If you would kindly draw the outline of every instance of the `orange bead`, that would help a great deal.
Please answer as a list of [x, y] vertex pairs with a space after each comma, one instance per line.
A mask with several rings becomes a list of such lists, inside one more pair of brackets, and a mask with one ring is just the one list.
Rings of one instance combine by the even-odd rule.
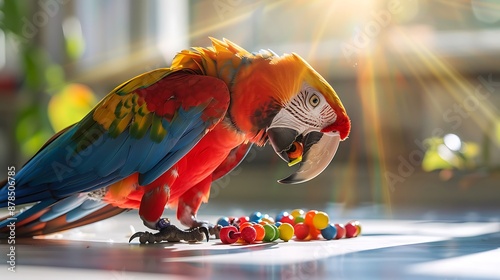
[[250, 226], [253, 226], [253, 223], [251, 222], [245, 222], [241, 224], [240, 224], [239, 228], [240, 232], [241, 232], [243, 228]]
[[310, 226], [309, 229], [310, 229], [308, 237], [307, 236], [306, 240], [317, 240], [319, 237], [321, 233], [322, 232], [313, 226]]
[[256, 241], [262, 241], [264, 239], [265, 233], [265, 228], [260, 224], [254, 224], [253, 226], [256, 231]]
[[305, 215], [304, 223], [311, 227], [314, 227], [314, 223], [313, 222], [314, 217], [318, 211], [314, 210], [309, 210]]

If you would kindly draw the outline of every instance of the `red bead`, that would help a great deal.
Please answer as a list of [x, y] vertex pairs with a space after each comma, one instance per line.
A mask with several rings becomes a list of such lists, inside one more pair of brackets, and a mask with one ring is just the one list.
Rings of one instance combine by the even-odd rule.
[[220, 232], [220, 239], [222, 243], [227, 244], [232, 244], [236, 242], [241, 238], [244, 242], [249, 243], [251, 243], [255, 241], [257, 236], [257, 232], [255, 228], [252, 226], [247, 226], [243, 228], [241, 232], [238, 232], [236, 227], [232, 226], [226, 226], [228, 227], [223, 227]]
[[301, 240], [302, 240], [306, 239], [309, 234], [310, 228], [309, 230], [309, 226], [304, 223], [296, 223], [294, 227], [294, 231], [296, 239]]
[[233, 226], [225, 226], [227, 227], [223, 227], [220, 232], [220, 239], [222, 243], [227, 244], [232, 244], [236, 242], [239, 238], [239, 234], [235, 234], [238, 233], [237, 228]]
[[256, 229], [251, 226], [246, 226], [248, 227], [243, 228], [241, 232], [240, 233], [240, 238], [241, 238], [247, 243], [252, 243], [256, 240], [257, 234]]
[[357, 237], [359, 233], [359, 226], [358, 228], [359, 222], [357, 221], [350, 221], [345, 225], [346, 233], [346, 237], [349, 238]]
[[238, 224], [239, 225], [240, 225], [246, 222], [249, 222], [250, 220], [248, 216], [243, 216], [239, 218], [237, 222]]
[[292, 225], [293, 226], [295, 224], [294, 219], [295, 219], [292, 215], [288, 214], [288, 215], [283, 216], [280, 221], [282, 223], [287, 223]]
[[337, 233], [334, 239], [340, 239], [345, 237], [346, 233], [346, 227], [345, 229], [344, 225], [340, 224], [335, 224], [336, 230], [337, 228]]

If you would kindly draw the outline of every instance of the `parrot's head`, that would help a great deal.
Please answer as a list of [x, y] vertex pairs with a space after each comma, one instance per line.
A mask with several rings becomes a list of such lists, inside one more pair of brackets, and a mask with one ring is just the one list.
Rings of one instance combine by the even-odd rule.
[[296, 79], [298, 83], [297, 88], [272, 120], [267, 130], [267, 136], [275, 152], [290, 165], [299, 164], [298, 170], [286, 178], [278, 181], [281, 183], [292, 184], [301, 183], [312, 179], [324, 171], [332, 160], [338, 148], [340, 141], [346, 139], [350, 131], [350, 120], [342, 103], [333, 88], [306, 62], [296, 54], [292, 54], [291, 59], [299, 66]]
[[350, 130], [350, 120], [343, 105], [335, 91], [322, 76], [318, 73], [304, 60], [296, 54], [286, 54], [280, 57], [262, 50], [259, 54], [263, 59], [255, 59], [240, 74], [238, 89], [241, 93], [235, 95], [232, 101], [232, 110], [239, 110], [238, 115], [246, 117], [236, 120], [243, 126], [257, 128], [257, 137], [264, 141], [268, 140], [277, 154], [290, 165], [299, 164], [298, 171], [279, 181], [280, 183], [293, 184], [305, 182], [312, 179], [324, 171], [334, 157], [340, 142], [348, 137]]

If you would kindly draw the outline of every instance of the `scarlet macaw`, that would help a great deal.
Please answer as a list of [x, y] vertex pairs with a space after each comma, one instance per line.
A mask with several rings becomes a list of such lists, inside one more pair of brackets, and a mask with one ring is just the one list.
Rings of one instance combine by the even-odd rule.
[[[305, 182], [319, 175], [333, 159], [340, 141], [349, 136], [350, 120], [339, 98], [333, 89], [309, 64], [296, 54], [277, 55], [268, 49], [252, 54], [228, 40], [211, 39], [213, 46], [206, 48], [197, 47], [177, 53], [170, 68], [163, 68], [142, 74], [120, 85], [110, 93], [81, 121], [56, 134], [15, 175], [15, 205], [35, 203], [32, 207], [16, 215], [16, 236], [31, 236], [51, 233], [87, 224], [110, 217], [129, 209], [139, 209], [139, 214], [145, 225], [155, 231], [170, 228], [168, 220], [160, 218], [165, 207], [177, 207], [177, 219], [194, 234], [182, 238], [201, 240], [204, 232], [208, 241], [208, 224], [195, 218], [202, 202], [208, 201], [211, 183], [225, 175], [239, 164], [253, 144], [262, 145], [269, 141], [276, 153], [284, 160], [292, 164], [300, 162], [298, 171], [279, 182], [289, 184]], [[162, 236], [139, 232], [132, 237], [141, 237], [141, 242], [180, 239], [164, 232]], [[8, 207], [8, 184], [4, 183], [0, 193], [0, 207]], [[295, 149], [297, 143], [302, 143], [303, 153], [298, 159], [289, 157], [290, 150]], [[7, 233], [9, 220], [3, 220], [0, 224], [0, 232]]]

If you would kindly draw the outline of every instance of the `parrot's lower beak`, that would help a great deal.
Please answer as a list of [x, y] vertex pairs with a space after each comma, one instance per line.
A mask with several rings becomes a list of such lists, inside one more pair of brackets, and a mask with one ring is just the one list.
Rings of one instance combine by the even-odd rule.
[[296, 184], [305, 182], [314, 178], [324, 171], [332, 160], [338, 148], [340, 141], [340, 137], [338, 133], [331, 133], [311, 132], [303, 136], [291, 128], [276, 127], [268, 129], [267, 133], [271, 144], [276, 153], [285, 161], [292, 165], [299, 164], [299, 168], [296, 172], [285, 178], [277, 181], [280, 183], [287, 184]]

